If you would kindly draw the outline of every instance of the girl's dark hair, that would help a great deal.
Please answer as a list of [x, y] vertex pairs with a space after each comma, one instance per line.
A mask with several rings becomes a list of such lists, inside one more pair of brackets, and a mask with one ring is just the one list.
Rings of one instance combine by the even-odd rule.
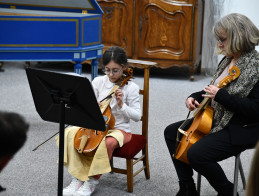
[[102, 64], [104, 67], [112, 60], [116, 63], [122, 66], [123, 67], [128, 66], [127, 56], [125, 50], [121, 48], [116, 46], [111, 46], [113, 47], [109, 47], [104, 53], [102, 59]]

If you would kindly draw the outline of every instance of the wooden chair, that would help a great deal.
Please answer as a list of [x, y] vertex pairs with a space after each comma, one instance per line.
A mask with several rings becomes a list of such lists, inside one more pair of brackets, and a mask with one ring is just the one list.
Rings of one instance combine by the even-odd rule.
[[[140, 172], [144, 170], [146, 179], [150, 178], [149, 164], [148, 155], [148, 121], [149, 99], [149, 71], [151, 66], [157, 63], [128, 59], [129, 63], [134, 67], [140, 68], [144, 69], [144, 83], [143, 90], [140, 90], [139, 94], [143, 95], [143, 100], [142, 119], [141, 117], [142, 125], [142, 134], [132, 134], [132, 138], [130, 142], [125, 145], [121, 148], [115, 150], [112, 159], [111, 157], [111, 162], [112, 172], [117, 173], [123, 174], [127, 175], [127, 180], [128, 192], [133, 192], [133, 177], [140, 173]], [[113, 157], [117, 157], [126, 159], [126, 169], [118, 168], [114, 167], [113, 161]], [[143, 167], [134, 173], [133, 166], [140, 161], [144, 162], [143, 163]], [[135, 157], [141, 150], [143, 154], [139, 158]]]
[[[241, 179], [243, 184], [243, 188], [245, 191], [246, 186], [246, 182], [244, 173], [240, 157], [241, 153], [239, 153], [239, 154], [235, 156], [235, 160], [234, 177], [234, 183], [233, 181], [234, 185], [233, 196], [237, 196], [238, 177], [238, 172], [240, 172]], [[201, 174], [198, 173], [197, 180], [197, 190], [199, 195], [200, 195], [201, 183]]]

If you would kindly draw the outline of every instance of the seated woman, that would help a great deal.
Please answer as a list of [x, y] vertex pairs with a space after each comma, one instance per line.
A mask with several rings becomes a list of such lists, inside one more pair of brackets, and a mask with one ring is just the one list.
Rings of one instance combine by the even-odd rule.
[[[139, 87], [134, 82], [130, 81], [126, 85], [117, 90], [114, 97], [110, 103], [111, 111], [115, 119], [115, 125], [113, 129], [109, 131], [104, 140], [99, 145], [94, 157], [88, 157], [83, 154], [80, 154], [74, 147], [74, 138], [79, 128], [80, 127], [71, 127], [66, 129], [65, 134], [65, 150], [64, 163], [72, 177], [72, 181], [69, 186], [63, 189], [63, 195], [78, 195], [87, 196], [92, 194], [96, 186], [99, 182], [98, 180], [102, 174], [107, 173], [111, 171], [110, 162], [114, 149], [122, 147], [131, 140], [130, 120], [139, 121], [141, 117], [141, 112], [139, 98]], [[104, 69], [105, 76], [96, 77], [92, 82], [92, 84], [98, 103], [107, 96], [113, 88], [116, 82], [120, 79], [124, 72], [128, 67], [127, 56], [124, 50], [118, 47], [109, 47], [103, 55], [102, 62]]]
[[[176, 150], [178, 129], [183, 121], [174, 123], [168, 126], [164, 131], [165, 140], [178, 176], [180, 189], [176, 196], [193, 196], [198, 195], [195, 186], [193, 178], [193, 169], [205, 177], [213, 188], [217, 191], [219, 196], [226, 196], [233, 195], [233, 184], [227, 178], [224, 172], [218, 162], [228, 158], [234, 156], [247, 149], [255, 146], [259, 138], [259, 55], [255, 48], [259, 43], [259, 30], [246, 16], [239, 14], [230, 14], [217, 21], [213, 29], [214, 34], [217, 41], [217, 48], [219, 53], [225, 56], [219, 65], [210, 85], [206, 86], [202, 91], [191, 94], [186, 100], [186, 107], [191, 111], [197, 108], [204, 97], [212, 99], [211, 105], [214, 109], [214, 115], [212, 119], [212, 127], [209, 134], [205, 136], [192, 145], [187, 152], [187, 157], [189, 164], [176, 159], [174, 155]], [[240, 71], [240, 75], [236, 79], [229, 83], [223, 88], [218, 88], [217, 85], [224, 78], [229, 76], [233, 67]], [[189, 125], [193, 122], [189, 121]], [[188, 130], [188, 126], [184, 129]]]

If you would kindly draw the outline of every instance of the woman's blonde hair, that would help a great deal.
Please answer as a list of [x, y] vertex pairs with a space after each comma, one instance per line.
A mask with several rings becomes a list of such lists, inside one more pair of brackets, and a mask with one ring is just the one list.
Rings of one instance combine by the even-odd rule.
[[[241, 14], [236, 13], [232, 13], [232, 14], [227, 15], [222, 18], [218, 21], [216, 23], [213, 28], [213, 32], [217, 40], [222, 39], [222, 32], [226, 32], [228, 42], [226, 48], [226, 52], [228, 55], [237, 53], [241, 51], [242, 52], [248, 52], [256, 48], [254, 47], [259, 44], [259, 32], [258, 28], [254, 25], [250, 19], [245, 16]], [[222, 50], [218, 47], [218, 43], [216, 47], [218, 54], [223, 54]]]

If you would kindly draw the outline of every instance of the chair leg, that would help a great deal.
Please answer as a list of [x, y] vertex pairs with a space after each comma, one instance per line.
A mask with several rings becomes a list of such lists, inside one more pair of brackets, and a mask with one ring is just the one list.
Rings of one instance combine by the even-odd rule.
[[128, 192], [133, 192], [133, 159], [127, 159], [127, 178]]
[[202, 174], [198, 173], [197, 178], [197, 191], [199, 196], [200, 196], [201, 184], [201, 175]]
[[240, 154], [238, 154], [237, 156], [236, 154], [235, 162], [234, 177], [234, 183], [233, 196], [237, 196], [238, 179], [238, 173], [240, 162]]
[[[246, 182], [244, 173], [240, 157], [241, 152], [240, 154], [236, 155], [235, 161], [234, 178], [234, 183], [233, 196], [237, 196], [238, 179], [238, 172], [240, 172], [241, 177], [243, 185], [243, 187], [244, 191], [246, 187]], [[197, 180], [197, 189], [198, 195], [200, 195], [201, 183], [201, 174], [198, 173]]]
[[143, 160], [143, 166], [146, 168], [144, 170], [146, 179], [150, 179], [150, 173], [149, 166], [148, 151], [146, 147], [144, 150], [143, 148], [143, 154], [145, 154], [145, 158]]
[[243, 184], [243, 188], [245, 191], [246, 187], [246, 182], [244, 173], [241, 161], [240, 156], [239, 157], [239, 169], [241, 177], [241, 179]]
[[111, 175], [113, 173], [112, 169], [114, 168], [113, 155], [110, 160], [111, 172], [110, 171]]
[[111, 167], [113, 168], [114, 165], [113, 161], [113, 157], [111, 157], [110, 162]]

